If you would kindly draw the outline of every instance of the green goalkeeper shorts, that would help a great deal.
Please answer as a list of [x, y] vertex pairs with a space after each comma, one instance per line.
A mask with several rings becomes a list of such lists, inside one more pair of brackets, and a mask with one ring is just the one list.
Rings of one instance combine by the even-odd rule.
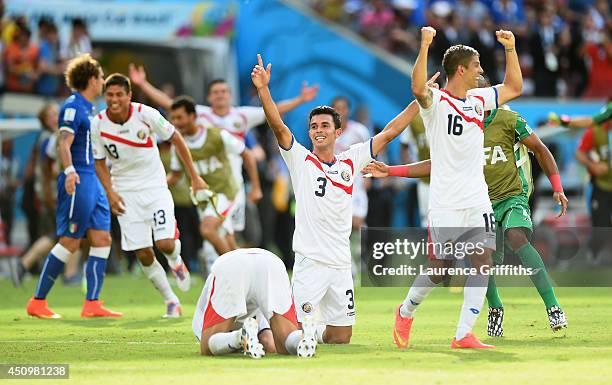
[[523, 228], [527, 232], [527, 236], [530, 237], [533, 230], [533, 226], [531, 218], [531, 213], [527, 198], [523, 195], [518, 195], [499, 201], [493, 202], [492, 205], [496, 221], [496, 250], [492, 257], [495, 264], [502, 264], [504, 255], [505, 233], [507, 229], [516, 228]]

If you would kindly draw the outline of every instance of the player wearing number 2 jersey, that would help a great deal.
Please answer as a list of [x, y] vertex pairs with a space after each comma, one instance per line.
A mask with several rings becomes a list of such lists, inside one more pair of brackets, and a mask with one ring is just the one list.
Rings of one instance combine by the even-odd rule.
[[[146, 275], [162, 295], [166, 303], [165, 317], [178, 317], [182, 313], [179, 300], [170, 287], [164, 270], [156, 259], [152, 248], [154, 239], [155, 245], [166, 257], [181, 290], [188, 291], [190, 283], [189, 273], [180, 255], [180, 242], [176, 236], [176, 224], [172, 197], [167, 187], [165, 171], [156, 144], [157, 139], [171, 142], [180, 149], [179, 154], [184, 164], [192, 165], [189, 151], [182, 137], [158, 111], [148, 106], [131, 102], [131, 88], [129, 78], [120, 74], [112, 74], [105, 80], [105, 95], [107, 109], [98, 114], [92, 121], [92, 141], [96, 172], [107, 193], [113, 213], [117, 215], [122, 235], [122, 249], [135, 252]], [[194, 167], [189, 167], [193, 190], [206, 189], [206, 184], [196, 173]], [[106, 165], [107, 159], [111, 167], [110, 174]]]
[[293, 248], [296, 255], [293, 273], [293, 290], [298, 320], [303, 323], [308, 315], [319, 308], [323, 323], [317, 329], [317, 340], [321, 343], [349, 343], [352, 333], [352, 326], [355, 322], [355, 307], [349, 243], [351, 228], [353, 183], [363, 167], [394, 138], [398, 136], [418, 110], [415, 104], [407, 108], [380, 133], [367, 141], [353, 145], [348, 150], [334, 155], [334, 145], [341, 132], [341, 120], [339, 114], [330, 106], [318, 106], [310, 112], [308, 133], [313, 146], [313, 152], [309, 151], [296, 141], [292, 133], [282, 120], [268, 88], [270, 77], [271, 63], [264, 69], [262, 59], [258, 54], [258, 62], [251, 74], [253, 83], [257, 89], [269, 124], [277, 138], [282, 156], [288, 166], [296, 199], [296, 225], [293, 240]]
[[[460, 45], [451, 47], [444, 53], [443, 64], [448, 80], [446, 89], [440, 90], [426, 86], [428, 49], [436, 33], [432, 27], [422, 27], [421, 46], [413, 71], [413, 92], [418, 102], [430, 146], [431, 164], [431, 179], [428, 221], [431, 242], [438, 243], [461, 240], [482, 243], [481, 253], [475, 253], [469, 256], [470, 263], [479, 273], [467, 277], [462, 309], [455, 336], [450, 345], [454, 348], [489, 348], [493, 346], [481, 343], [471, 332], [482, 307], [487, 287], [488, 277], [480, 272], [480, 268], [491, 265], [491, 255], [495, 247], [494, 217], [483, 172], [482, 156], [484, 136], [484, 112], [521, 95], [522, 77], [515, 47], [515, 40], [511, 31], [496, 31], [497, 40], [504, 46], [506, 54], [506, 74], [503, 84], [490, 88], [475, 89], [483, 71], [480, 65], [478, 52], [472, 48]], [[403, 304], [397, 307], [394, 334], [395, 343], [401, 348], [407, 348], [414, 312], [419, 304], [441, 280], [442, 276], [419, 275], [415, 280]], [[430, 262], [431, 267], [441, 268], [451, 266], [452, 260], [446, 260], [448, 255], [432, 255]]]

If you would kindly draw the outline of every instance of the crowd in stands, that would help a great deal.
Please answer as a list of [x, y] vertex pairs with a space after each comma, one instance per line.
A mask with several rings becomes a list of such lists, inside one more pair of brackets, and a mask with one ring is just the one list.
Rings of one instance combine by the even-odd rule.
[[38, 20], [36, 33], [33, 33], [25, 17], [4, 17], [4, 3], [0, 0], [0, 53], [2, 57], [0, 61], [0, 91], [35, 94], [47, 97], [64, 96], [69, 94], [69, 90], [65, 87], [62, 76], [66, 62], [80, 53], [92, 53], [92, 46], [85, 21], [78, 18], [73, 19], [71, 25], [71, 32], [68, 38], [62, 41], [56, 24], [50, 19], [44, 17]]
[[493, 82], [499, 81], [504, 69], [503, 47], [496, 42], [494, 31], [500, 29], [512, 30], [516, 36], [523, 75], [525, 79], [524, 95], [543, 97], [570, 97], [605, 98], [609, 96], [609, 89], [600, 85], [612, 83], [612, 28], [611, 5], [609, 0], [309, 0], [312, 7], [325, 19], [344, 25], [378, 46], [413, 63], [419, 50], [420, 27], [430, 25], [438, 31], [430, 50], [432, 70], [439, 69], [444, 51], [450, 46], [456, 44], [467, 44], [477, 49], [481, 54], [481, 65]]

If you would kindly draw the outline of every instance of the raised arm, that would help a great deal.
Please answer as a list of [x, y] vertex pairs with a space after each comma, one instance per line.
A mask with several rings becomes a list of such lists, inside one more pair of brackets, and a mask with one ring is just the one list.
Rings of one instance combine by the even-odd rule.
[[165, 93], [148, 82], [146, 78], [146, 73], [143, 66], [136, 67], [133, 63], [129, 63], [129, 76], [132, 83], [140, 88], [153, 103], [165, 110], [170, 110], [172, 103], [172, 99]]
[[307, 82], [304, 80], [300, 94], [296, 97], [279, 102], [277, 106], [279, 113], [283, 114], [292, 110], [296, 108], [302, 104], [313, 100], [317, 96], [319, 88], [319, 85], [309, 86]]
[[[386, 125], [384, 129], [372, 139], [372, 152], [376, 155], [390, 142], [402, 133], [402, 132], [412, 121], [419, 112], [417, 101], [412, 101], [405, 109]], [[440, 74], [438, 71], [434, 76], [425, 83], [428, 90], [431, 87], [437, 87], [436, 80]]]
[[504, 46], [506, 62], [505, 76], [502, 84], [497, 86], [499, 101], [499, 105], [504, 104], [511, 100], [516, 98], [521, 95], [523, 82], [518, 56], [515, 47], [515, 37], [511, 31], [500, 30], [496, 32], [497, 40]]
[[429, 48], [436, 34], [436, 30], [431, 27], [421, 27], [421, 43], [419, 53], [413, 68], [412, 77], [412, 91], [416, 99], [421, 106], [421, 107], [426, 108], [430, 107], [432, 103], [432, 92], [427, 86], [427, 60]]
[[270, 62], [264, 70], [263, 62], [260, 54], [257, 54], [258, 63], [254, 68], [251, 74], [252, 81], [257, 90], [269, 125], [273, 131], [278, 142], [281, 147], [287, 149], [291, 147], [293, 135], [282, 119], [278, 109], [272, 97], [268, 86], [270, 81], [271, 64]]
[[553, 198], [562, 208], [557, 217], [565, 215], [568, 205], [568, 200], [564, 194], [558, 168], [555, 160], [549, 149], [546, 146], [534, 132], [520, 142], [533, 152], [539, 164], [549, 179], [554, 191]]

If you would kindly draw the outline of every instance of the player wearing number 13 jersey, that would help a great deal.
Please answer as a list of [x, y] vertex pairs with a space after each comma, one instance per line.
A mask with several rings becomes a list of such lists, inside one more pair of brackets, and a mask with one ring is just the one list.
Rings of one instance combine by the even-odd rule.
[[[166, 176], [156, 144], [156, 140], [170, 141], [180, 149], [179, 153], [184, 165], [188, 163], [194, 191], [206, 187], [193, 168], [189, 151], [180, 133], [156, 110], [148, 106], [131, 102], [131, 89], [129, 79], [122, 74], [112, 74], [105, 80], [105, 94], [107, 109], [98, 114], [92, 121], [92, 141], [96, 172], [107, 193], [112, 210], [118, 217], [122, 235], [122, 249], [135, 252], [146, 275], [165, 299], [166, 305], [165, 317], [178, 317], [181, 312], [180, 302], [170, 287], [164, 270], [156, 259], [152, 248], [154, 239], [155, 245], [166, 257], [181, 290], [188, 291], [190, 283], [189, 273], [180, 256], [180, 242], [177, 238], [172, 197], [167, 187]], [[106, 164], [107, 159], [111, 167], [110, 174]]]
[[352, 333], [352, 326], [355, 322], [355, 303], [351, 270], [351, 257], [349, 243], [352, 220], [352, 199], [354, 180], [361, 177], [360, 172], [386, 144], [399, 135], [409, 121], [405, 116], [417, 113], [416, 105], [406, 109], [380, 133], [367, 141], [353, 145], [348, 150], [334, 155], [335, 142], [341, 133], [341, 120], [338, 112], [328, 106], [319, 106], [310, 111], [308, 132], [314, 151], [309, 151], [296, 141], [292, 133], [282, 120], [268, 88], [271, 65], [264, 69], [262, 59], [258, 54], [258, 62], [251, 75], [253, 83], [257, 89], [269, 124], [279, 143], [281, 154], [289, 169], [296, 200], [296, 224], [293, 242], [295, 261], [293, 272], [293, 294], [296, 305], [298, 321], [303, 322], [309, 314], [319, 309], [322, 323], [317, 329], [317, 339], [319, 343], [349, 343]]

